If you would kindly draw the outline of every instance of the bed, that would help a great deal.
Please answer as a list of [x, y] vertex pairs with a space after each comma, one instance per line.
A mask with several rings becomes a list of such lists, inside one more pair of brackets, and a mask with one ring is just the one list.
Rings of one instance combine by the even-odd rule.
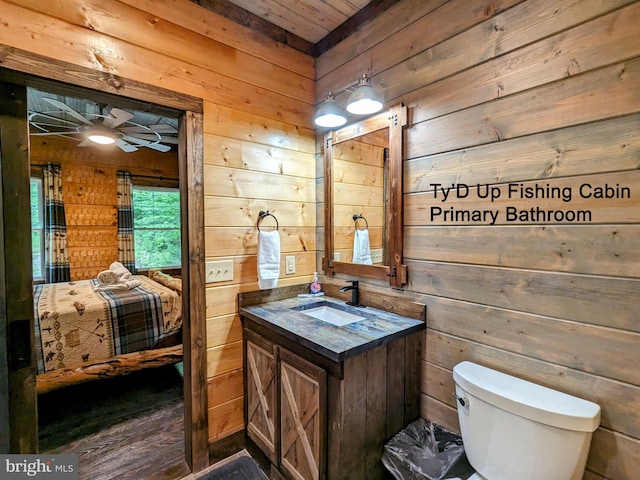
[[36, 389], [39, 394], [64, 386], [94, 379], [119, 375], [144, 368], [179, 362], [182, 358], [181, 330], [182, 316], [181, 281], [160, 272], [154, 271], [149, 273], [153, 279], [143, 275], [133, 275], [133, 279], [139, 281], [140, 285], [130, 289], [97, 291], [98, 280], [92, 279], [48, 284], [34, 285], [34, 312], [37, 368]]

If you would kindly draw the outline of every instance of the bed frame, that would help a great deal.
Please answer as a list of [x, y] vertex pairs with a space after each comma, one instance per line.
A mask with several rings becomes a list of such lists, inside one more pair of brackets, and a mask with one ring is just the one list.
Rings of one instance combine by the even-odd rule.
[[120, 376], [147, 368], [156, 367], [178, 363], [183, 360], [183, 344], [173, 346], [124, 354], [101, 362], [89, 363], [74, 369], [60, 369], [40, 374], [36, 376], [36, 390], [38, 394], [50, 392], [56, 389], [89, 381]]
[[[80, 366], [69, 368], [61, 368], [36, 375], [36, 393], [40, 394], [50, 392], [57, 389], [90, 381], [121, 376], [148, 368], [154, 368], [178, 363], [183, 360], [183, 348], [181, 334], [182, 329], [178, 332], [161, 341], [161, 347], [122, 354], [109, 358], [85, 363]], [[181, 296], [182, 292], [181, 280], [158, 270], [150, 270], [148, 276], [152, 279], [175, 291]]]

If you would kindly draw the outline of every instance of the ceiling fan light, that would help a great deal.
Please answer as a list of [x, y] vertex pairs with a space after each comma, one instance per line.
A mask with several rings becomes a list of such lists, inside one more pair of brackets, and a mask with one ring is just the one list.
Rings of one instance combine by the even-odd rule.
[[369, 77], [365, 74], [359, 80], [358, 86], [349, 97], [348, 103], [346, 109], [351, 113], [361, 115], [366, 115], [375, 113], [381, 110], [383, 106], [383, 102], [379, 99], [370, 83]]
[[342, 110], [334, 101], [333, 95], [329, 94], [317, 110], [314, 122], [318, 126], [326, 128], [332, 128], [341, 126], [346, 123], [347, 119]]
[[86, 138], [91, 141], [97, 144], [102, 145], [109, 145], [115, 143], [117, 139], [113, 132], [106, 128], [94, 127], [87, 131]]
[[92, 134], [88, 136], [88, 139], [93, 142], [102, 145], [107, 145], [115, 143], [116, 139], [112, 136], [107, 135], [103, 134]]

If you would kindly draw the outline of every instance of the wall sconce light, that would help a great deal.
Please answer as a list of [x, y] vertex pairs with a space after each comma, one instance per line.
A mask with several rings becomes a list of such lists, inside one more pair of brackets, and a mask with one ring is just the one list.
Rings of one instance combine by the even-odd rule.
[[330, 128], [338, 127], [343, 125], [348, 121], [344, 111], [336, 104], [334, 96], [345, 91], [351, 92], [346, 108], [349, 113], [360, 115], [367, 115], [375, 113], [381, 110], [383, 106], [383, 102], [379, 99], [370, 83], [370, 78], [364, 74], [358, 81], [340, 89], [333, 94], [329, 93], [318, 109], [314, 120], [316, 124], [321, 127]]

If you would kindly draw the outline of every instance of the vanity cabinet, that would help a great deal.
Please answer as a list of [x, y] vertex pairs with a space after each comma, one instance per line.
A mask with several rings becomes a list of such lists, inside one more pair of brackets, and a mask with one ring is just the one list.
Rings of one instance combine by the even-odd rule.
[[323, 461], [325, 457], [324, 445], [326, 424], [326, 393], [327, 383], [325, 370], [256, 333], [245, 329], [246, 409], [247, 434], [278, 469], [282, 473], [293, 479], [316, 479], [325, 478]]
[[253, 318], [242, 316], [244, 336], [245, 386], [245, 418], [247, 435], [272, 462], [272, 476], [294, 480], [382, 479], [385, 471], [381, 461], [384, 444], [396, 433], [419, 416], [420, 380], [420, 360], [423, 330], [415, 331], [381, 342], [344, 359], [329, 358], [300, 341]]
[[273, 463], [277, 463], [277, 457], [276, 448], [277, 444], [276, 431], [278, 420], [276, 403], [277, 399], [277, 350], [275, 344], [258, 335], [254, 335], [250, 332], [245, 332], [245, 350], [244, 354], [245, 376], [245, 388], [246, 410], [245, 414], [247, 434], [260, 448], [263, 452]]

